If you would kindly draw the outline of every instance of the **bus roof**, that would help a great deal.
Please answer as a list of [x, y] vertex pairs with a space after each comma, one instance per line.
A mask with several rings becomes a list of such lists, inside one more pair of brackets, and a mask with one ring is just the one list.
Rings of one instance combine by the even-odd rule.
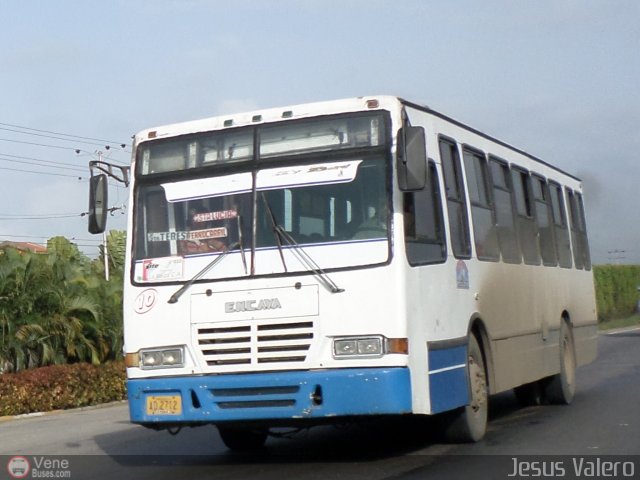
[[482, 137], [558, 172], [581, 183], [581, 179], [527, 152], [431, 108], [396, 96], [384, 95], [353, 97], [344, 99], [316, 102], [250, 111], [241, 113], [229, 114], [160, 126], [143, 130], [135, 136], [136, 144], [152, 139], [169, 138], [187, 134], [262, 124], [278, 121], [286, 121], [324, 115], [371, 110], [399, 110], [403, 105], [430, 114], [478, 136]]

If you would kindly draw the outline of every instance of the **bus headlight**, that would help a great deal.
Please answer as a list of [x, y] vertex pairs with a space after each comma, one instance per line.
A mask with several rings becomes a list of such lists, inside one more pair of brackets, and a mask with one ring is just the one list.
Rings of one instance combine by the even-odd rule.
[[140, 350], [140, 367], [143, 369], [168, 368], [184, 367], [184, 347], [170, 347], [172, 348], [160, 349], [156, 349]]
[[356, 357], [379, 357], [385, 354], [383, 345], [384, 347], [383, 337], [379, 336], [369, 336], [365, 337], [354, 337], [336, 338], [333, 342], [333, 353], [335, 358]]

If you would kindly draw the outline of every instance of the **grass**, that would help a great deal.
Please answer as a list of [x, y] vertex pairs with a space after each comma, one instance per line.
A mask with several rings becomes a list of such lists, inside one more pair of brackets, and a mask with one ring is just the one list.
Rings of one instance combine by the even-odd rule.
[[599, 330], [607, 330], [626, 327], [640, 325], [640, 314], [636, 314], [626, 318], [609, 320], [599, 323]]

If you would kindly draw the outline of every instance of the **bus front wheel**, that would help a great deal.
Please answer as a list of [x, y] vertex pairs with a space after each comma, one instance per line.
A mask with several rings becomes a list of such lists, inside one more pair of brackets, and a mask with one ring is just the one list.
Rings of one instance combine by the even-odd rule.
[[471, 396], [469, 405], [462, 407], [448, 415], [448, 419], [444, 434], [449, 442], [459, 443], [477, 442], [482, 439], [486, 431], [488, 414], [488, 386], [486, 369], [481, 347], [475, 335], [471, 334], [468, 343], [468, 368], [470, 395]]

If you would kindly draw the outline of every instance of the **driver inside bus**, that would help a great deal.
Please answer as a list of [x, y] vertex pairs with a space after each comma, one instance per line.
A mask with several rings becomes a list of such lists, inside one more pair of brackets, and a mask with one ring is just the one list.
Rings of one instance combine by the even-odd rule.
[[365, 211], [366, 213], [365, 219], [361, 222], [352, 238], [355, 239], [359, 239], [378, 238], [386, 236], [387, 231], [388, 210], [385, 195], [379, 195], [375, 204], [368, 206]]

